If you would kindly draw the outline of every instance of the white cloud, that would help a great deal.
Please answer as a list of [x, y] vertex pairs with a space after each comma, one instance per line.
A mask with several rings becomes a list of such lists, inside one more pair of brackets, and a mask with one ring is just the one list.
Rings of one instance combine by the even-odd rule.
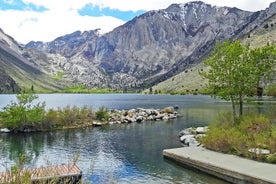
[[86, 30], [91, 30], [99, 28], [104, 32], [109, 32], [114, 28], [125, 23], [121, 20], [113, 17], [104, 16], [98, 17], [80, 16], [77, 12], [72, 10], [64, 11], [54, 11], [54, 10], [42, 12], [24, 11], [20, 11], [11, 10], [7, 11], [0, 11], [0, 17], [7, 17], [4, 19], [0, 19], [0, 26], [6, 33], [10, 35], [16, 40], [22, 43], [26, 43], [32, 40], [39, 41], [50, 41], [60, 36], [79, 30], [83, 31]]
[[[123, 11], [133, 11], [144, 10], [146, 11], [166, 8], [173, 3], [185, 3], [189, 0], [60, 0], [56, 1], [52, 0], [22, 0], [27, 4], [31, 3], [38, 7], [43, 7], [47, 9], [45, 12], [36, 12], [29, 10], [0, 10], [0, 26], [5, 32], [13, 37], [18, 41], [22, 43], [26, 43], [32, 40], [50, 41], [59, 36], [79, 30], [83, 31], [101, 28], [103, 32], [107, 32], [124, 23], [124, 21], [113, 17], [103, 16], [99, 17], [81, 16], [78, 13], [79, 10], [89, 3], [100, 6], [102, 8], [108, 7], [111, 9], [115, 9]], [[254, 0], [254, 4], [251, 0], [233, 0], [229, 1], [215, 0], [204, 0], [205, 2], [213, 5], [224, 6], [237, 7], [241, 9], [255, 11], [267, 8], [272, 0]], [[3, 0], [12, 4], [13, 0]]]
[[[131, 11], [146, 10], [150, 10], [163, 9], [174, 3], [186, 3], [194, 0], [84, 0], [85, 2], [89, 2], [93, 4], [98, 5], [102, 7], [107, 7], [124, 11], [133, 10]], [[256, 11], [267, 8], [271, 2], [274, 2], [274, 0], [253, 0], [240, 0], [233, 0], [229, 1], [217, 0], [201, 0], [207, 3], [213, 5], [222, 6], [237, 7], [244, 10], [252, 11]], [[79, 1], [82, 2], [81, 0]]]

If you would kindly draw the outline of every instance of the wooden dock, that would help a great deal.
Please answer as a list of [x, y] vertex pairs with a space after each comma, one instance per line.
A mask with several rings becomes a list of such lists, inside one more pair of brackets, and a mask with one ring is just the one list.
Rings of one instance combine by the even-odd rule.
[[32, 169], [23, 170], [17, 173], [5, 172], [0, 173], [0, 183], [15, 183], [19, 182], [22, 183], [21, 179], [22, 180], [26, 181], [25, 180], [29, 181], [34, 184], [41, 183], [61, 183], [74, 184], [81, 183], [82, 173], [82, 172], [77, 165], [73, 164], [62, 164], [64, 165], [59, 165], [53, 166], [43, 167]]

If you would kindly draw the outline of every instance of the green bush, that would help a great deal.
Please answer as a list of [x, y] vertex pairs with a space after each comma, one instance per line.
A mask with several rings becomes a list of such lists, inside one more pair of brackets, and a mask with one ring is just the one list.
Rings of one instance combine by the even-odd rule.
[[[233, 125], [231, 122], [231, 115], [225, 114], [218, 117], [214, 123], [209, 126], [209, 130], [206, 135], [200, 139], [201, 143], [207, 148], [213, 150], [221, 152], [234, 154], [247, 157], [253, 158], [259, 160], [266, 160], [265, 156], [250, 153], [247, 151], [251, 148], [269, 149], [272, 153], [276, 152], [276, 127], [271, 122], [268, 118], [262, 115], [250, 115], [244, 116], [239, 124]], [[272, 162], [273, 157], [268, 161]]]
[[271, 85], [271, 87], [270, 85], [266, 91], [266, 95], [271, 96], [272, 96], [276, 97], [276, 85]]
[[275, 154], [271, 154], [266, 157], [266, 161], [269, 163], [276, 164], [276, 152]]
[[100, 107], [98, 111], [96, 113], [96, 119], [103, 121], [108, 120], [110, 116], [109, 113], [108, 109], [104, 107]]
[[[65, 127], [63, 126], [71, 127], [77, 125], [87, 125], [91, 124], [95, 116], [93, 110], [88, 108], [85, 106], [81, 108], [74, 106], [73, 107], [67, 106], [64, 108], [59, 108], [56, 110], [50, 108], [47, 112], [45, 109], [45, 103], [39, 103], [35, 104], [34, 100], [38, 98], [37, 95], [33, 94], [22, 93], [17, 95], [17, 102], [12, 102], [2, 109], [4, 110], [0, 112], [0, 122], [1, 127], [5, 127], [11, 129], [19, 129], [26, 126], [30, 126], [37, 130], [46, 130], [54, 128]], [[99, 110], [99, 111], [97, 116], [101, 119], [108, 119], [108, 114], [104, 108]]]
[[21, 93], [16, 96], [17, 98], [17, 102], [12, 102], [3, 108], [3, 110], [0, 114], [2, 121], [3, 126], [7, 127], [8, 128], [16, 128], [30, 125], [34, 126], [43, 122], [45, 118], [45, 103], [41, 103], [33, 104], [33, 101], [38, 98], [37, 95], [29, 93]]

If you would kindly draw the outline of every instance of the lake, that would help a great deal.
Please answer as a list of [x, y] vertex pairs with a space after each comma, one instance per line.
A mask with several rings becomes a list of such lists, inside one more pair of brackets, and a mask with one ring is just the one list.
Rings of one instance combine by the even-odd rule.
[[[49, 165], [68, 163], [73, 161], [74, 157], [78, 157], [77, 165], [81, 168], [85, 180], [94, 183], [171, 183], [215, 183], [219, 184], [225, 182], [208, 175], [185, 168], [163, 158], [162, 153], [162, 149], [181, 147], [178, 137], [179, 131], [192, 126], [203, 126], [207, 125], [219, 114], [231, 110], [230, 103], [215, 99], [208, 96], [194, 95], [187, 95], [183, 96], [177, 95], [151, 95], [129, 94], [40, 94], [38, 100], [42, 102], [45, 101], [47, 109], [52, 108], [64, 107], [68, 105], [81, 107], [85, 105], [94, 109], [104, 106], [110, 109], [153, 108], [163, 108], [169, 106], [178, 106], [178, 113], [182, 115], [180, 118], [168, 121], [161, 121], [116, 125], [112, 125], [104, 127], [88, 128], [37, 133], [25, 134], [0, 134], [0, 172], [14, 164], [20, 153], [25, 153], [29, 159], [27, 166], [31, 168]], [[0, 109], [12, 101], [16, 99], [14, 95], [0, 95]], [[247, 109], [252, 109], [249, 105]]]

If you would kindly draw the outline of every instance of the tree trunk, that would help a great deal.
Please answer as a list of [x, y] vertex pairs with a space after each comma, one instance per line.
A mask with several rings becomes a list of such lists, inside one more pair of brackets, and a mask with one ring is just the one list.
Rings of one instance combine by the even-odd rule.
[[236, 124], [236, 118], [237, 120], [236, 115], [236, 110], [235, 101], [232, 95], [230, 98], [231, 99], [232, 107], [232, 112], [234, 124]]
[[239, 116], [241, 117], [243, 114], [243, 98], [241, 94], [239, 97]]

